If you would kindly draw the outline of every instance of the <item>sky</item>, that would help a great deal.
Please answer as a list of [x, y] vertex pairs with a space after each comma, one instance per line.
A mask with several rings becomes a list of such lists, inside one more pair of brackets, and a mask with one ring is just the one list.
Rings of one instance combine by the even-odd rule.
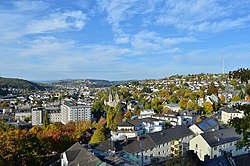
[[85, 79], [128, 80], [137, 79], [159, 79], [178, 74], [222, 73], [222, 62], [224, 58], [225, 73], [242, 67], [246, 68], [250, 67], [250, 0], [146, 0], [60, 0], [22, 1], [0, 0], [0, 77], [9, 77], [20, 78], [32, 80]]

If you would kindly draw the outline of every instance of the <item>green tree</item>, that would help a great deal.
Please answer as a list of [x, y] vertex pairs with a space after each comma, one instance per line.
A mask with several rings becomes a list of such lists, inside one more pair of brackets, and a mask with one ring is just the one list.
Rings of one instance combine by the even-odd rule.
[[106, 138], [105, 135], [104, 131], [101, 129], [97, 129], [94, 133], [92, 137], [91, 138], [90, 142], [88, 143], [92, 144], [100, 142], [105, 141]]
[[187, 99], [183, 97], [184, 98], [181, 98], [178, 104], [182, 109], [186, 109], [187, 107], [188, 100]]
[[49, 117], [47, 109], [44, 114], [43, 123], [43, 127], [46, 128], [48, 127], [46, 126], [48, 126], [50, 122], [49, 121]]
[[242, 139], [236, 143], [237, 148], [250, 147], [250, 122], [250, 105], [244, 104], [246, 105], [239, 105], [235, 107], [238, 109], [244, 111], [244, 116], [243, 118], [239, 118], [237, 117], [230, 120], [229, 124], [233, 127], [235, 128], [236, 133], [237, 133], [243, 136], [243, 139]]
[[107, 121], [107, 127], [112, 130], [114, 131], [116, 129], [116, 125], [118, 124], [115, 124], [114, 119], [116, 114], [114, 110], [113, 110], [111, 107], [108, 111], [106, 119]]
[[210, 102], [206, 102], [203, 104], [204, 110], [204, 112], [207, 114], [211, 114], [211, 113], [213, 110], [213, 106]]
[[7, 102], [5, 101], [4, 100], [1, 104], [1, 107], [8, 107], [9, 106]]

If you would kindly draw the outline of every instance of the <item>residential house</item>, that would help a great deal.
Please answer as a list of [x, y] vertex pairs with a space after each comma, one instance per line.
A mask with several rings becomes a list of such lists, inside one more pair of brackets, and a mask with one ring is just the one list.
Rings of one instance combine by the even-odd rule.
[[155, 114], [153, 109], [144, 109], [146, 110], [142, 110], [140, 113], [140, 116], [138, 118], [140, 119], [147, 118], [151, 117]]
[[188, 109], [187, 109], [185, 110], [184, 110], [178, 113], [178, 117], [177, 115], [178, 121], [178, 125], [184, 125], [189, 126], [194, 124], [195, 123], [198, 116], [198, 113], [196, 111]]
[[181, 109], [181, 107], [177, 104], [169, 103], [171, 104], [167, 104], [165, 107], [169, 108], [171, 111], [179, 112]]
[[190, 140], [189, 146], [189, 150], [193, 150], [202, 161], [215, 158], [224, 155], [225, 153], [229, 153], [233, 156], [235, 156], [248, 153], [248, 150], [245, 148], [237, 150], [235, 144], [238, 140], [242, 139], [242, 136], [235, 133], [235, 129], [233, 128], [226, 128], [228, 129], [223, 129], [215, 131], [208, 132], [202, 133], [199, 135]]
[[196, 134], [200, 134], [206, 132], [212, 131], [219, 130], [219, 125], [218, 121], [214, 120], [216, 119], [203, 117], [203, 119], [201, 121], [194, 124], [189, 127], [189, 129], [193, 131]]
[[170, 111], [165, 114], [156, 114], [152, 116], [153, 118], [166, 121], [166, 122], [171, 124], [172, 126], [176, 126], [178, 123], [178, 119], [177, 117], [178, 113], [173, 111]]
[[238, 111], [232, 108], [226, 107], [224, 107], [220, 109], [221, 111], [221, 120], [224, 124], [228, 124], [229, 120], [230, 120], [236, 117], [241, 118], [244, 116], [244, 112], [242, 111]]

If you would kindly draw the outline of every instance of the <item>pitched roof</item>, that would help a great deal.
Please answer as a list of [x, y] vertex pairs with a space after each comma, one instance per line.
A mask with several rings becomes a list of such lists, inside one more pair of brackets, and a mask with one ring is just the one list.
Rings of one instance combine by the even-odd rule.
[[130, 127], [135, 126], [140, 126], [142, 122], [150, 123], [154, 121], [161, 121], [161, 120], [153, 118], [145, 118], [141, 119], [131, 119], [127, 121], [125, 121], [119, 124], [118, 126], [121, 127], [125, 127], [130, 126], [128, 127], [132, 126]]
[[71, 166], [79, 166], [77, 165], [84, 166], [86, 165], [91, 166], [96, 166], [96, 164], [99, 164], [103, 162], [93, 154], [85, 149], [80, 143], [76, 142], [75, 144], [70, 147], [67, 151], [65, 151], [66, 156], [69, 163], [68, 165]]
[[155, 147], [158, 145], [182, 138], [193, 134], [193, 132], [185, 126], [183, 125], [179, 126], [177, 126], [173, 128], [166, 129], [159, 132], [145, 134], [141, 136], [140, 135], [140, 140], [144, 140], [139, 142], [137, 139], [138, 138], [131, 138], [126, 142], [122, 141], [118, 141], [116, 144], [116, 148], [118, 151], [123, 150], [127, 151], [129, 153], [134, 153], [139, 152], [141, 151], [141, 147], [140, 143], [143, 144], [143, 149], [150, 149]]
[[203, 120], [202, 121], [195, 124], [196, 125], [203, 131], [207, 131], [214, 128], [215, 127], [219, 125], [219, 124], [215, 119], [211, 118], [207, 118]]
[[227, 107], [223, 107], [222, 109], [221, 107], [221, 111], [222, 111], [229, 113], [238, 113], [238, 111], [237, 111], [232, 108]]
[[223, 129], [215, 131], [207, 132], [201, 134], [201, 135], [210, 146], [211, 147], [217, 146], [223, 144], [239, 140], [243, 137], [240, 135], [239, 135], [236, 133], [234, 128], [226, 128], [228, 129]]

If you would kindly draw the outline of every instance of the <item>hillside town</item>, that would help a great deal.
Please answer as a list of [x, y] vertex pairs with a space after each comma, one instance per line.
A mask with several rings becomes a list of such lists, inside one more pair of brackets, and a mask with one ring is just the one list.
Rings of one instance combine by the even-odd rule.
[[[69, 81], [62, 83], [58, 82], [53, 85], [54, 89], [26, 94], [11, 94], [1, 97], [0, 102], [1, 120], [2, 132], [7, 132], [9, 128], [17, 128], [14, 130], [24, 130], [38, 134], [42, 132], [59, 132], [62, 126], [73, 125], [73, 134], [68, 136], [70, 140], [64, 148], [60, 149], [50, 148], [44, 158], [40, 162], [46, 159], [46, 165], [84, 165], [88, 164], [95, 165], [166, 165], [172, 163], [178, 165], [180, 161], [192, 165], [210, 165], [214, 162], [220, 161], [225, 165], [236, 165], [240, 161], [239, 157], [245, 157], [249, 159], [250, 149], [246, 146], [238, 147], [237, 142], [244, 139], [244, 135], [237, 133], [232, 123], [232, 119], [240, 119], [246, 117], [246, 111], [239, 106], [250, 105], [250, 86], [238, 77], [231, 78], [229, 74], [198, 74], [196, 75], [177, 75], [159, 80], [149, 80], [133, 81], [102, 87], [97, 84], [84, 81]], [[3, 153], [9, 153], [9, 158], [5, 158], [0, 162], [9, 161], [15, 163], [16, 161], [7, 150]], [[49, 138], [62, 143], [61, 136], [54, 138], [51, 134]], [[22, 162], [33, 162], [22, 157]], [[5, 145], [4, 139], [1, 139], [1, 145]]]

